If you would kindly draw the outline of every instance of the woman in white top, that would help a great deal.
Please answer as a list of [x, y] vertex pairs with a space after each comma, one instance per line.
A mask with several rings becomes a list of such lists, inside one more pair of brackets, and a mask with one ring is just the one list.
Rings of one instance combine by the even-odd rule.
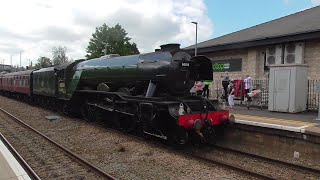
[[228, 87], [228, 101], [230, 108], [230, 110], [233, 110], [234, 108], [234, 96], [235, 94], [234, 81], [231, 81]]
[[247, 74], [244, 80], [243, 79], [245, 88], [247, 100], [250, 101], [251, 101], [251, 97], [248, 96], [248, 93], [250, 93], [252, 86], [252, 78], [248, 75]]
[[245, 89], [249, 91], [251, 90], [252, 84], [252, 78], [248, 75], [247, 74], [244, 80], [245, 88]]

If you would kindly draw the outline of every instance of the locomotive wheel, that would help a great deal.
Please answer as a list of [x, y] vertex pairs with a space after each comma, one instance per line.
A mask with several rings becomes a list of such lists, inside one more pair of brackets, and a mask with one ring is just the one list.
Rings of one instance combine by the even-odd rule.
[[170, 145], [172, 145], [176, 147], [177, 148], [181, 148], [186, 144], [188, 143], [189, 139], [189, 135], [188, 133], [184, 128], [180, 127], [176, 129], [177, 130], [171, 133], [174, 133], [169, 136], [168, 137], [167, 143]]
[[93, 108], [85, 103], [86, 104], [82, 105], [81, 110], [81, 114], [83, 118], [87, 121], [94, 121], [95, 119], [95, 115], [94, 108]]
[[[218, 132], [214, 129], [213, 128], [209, 130], [207, 130], [204, 134], [204, 136], [206, 140], [207, 145], [208, 144], [216, 144], [217, 136]], [[218, 130], [220, 129], [219, 127]]]
[[66, 103], [65, 102], [62, 106], [62, 112], [67, 115], [71, 115], [71, 107]]
[[134, 119], [129, 117], [130, 116], [124, 115], [120, 115], [118, 116], [119, 118], [119, 123], [122, 130], [129, 133], [134, 131], [136, 126], [135, 121]]

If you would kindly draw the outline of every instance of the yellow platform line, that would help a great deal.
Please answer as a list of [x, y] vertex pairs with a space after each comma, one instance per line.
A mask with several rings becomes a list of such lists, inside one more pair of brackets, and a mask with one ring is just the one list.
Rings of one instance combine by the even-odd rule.
[[304, 125], [316, 125], [316, 123], [313, 123], [300, 121], [285, 119], [278, 118], [274, 118], [262, 117], [258, 116], [242, 115], [238, 114], [234, 116], [237, 118], [237, 117], [248, 118], [252, 120], [264, 120], [276, 122], [281, 122], [290, 123]]
[[272, 118], [260, 116], [245, 115], [239, 114], [234, 114], [235, 118], [238, 119], [238, 118], [241, 119], [246, 119], [246, 118], [250, 120], [265, 120], [273, 122], [282, 122], [295, 124], [302, 125], [312, 126], [317, 125], [316, 123], [306, 122], [293, 120], [287, 119], [276, 118]]

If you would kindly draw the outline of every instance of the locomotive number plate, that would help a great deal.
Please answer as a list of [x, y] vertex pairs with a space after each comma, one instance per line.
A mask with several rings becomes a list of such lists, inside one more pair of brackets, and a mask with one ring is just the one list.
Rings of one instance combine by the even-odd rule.
[[181, 63], [181, 66], [184, 67], [189, 67], [191, 65], [188, 63]]

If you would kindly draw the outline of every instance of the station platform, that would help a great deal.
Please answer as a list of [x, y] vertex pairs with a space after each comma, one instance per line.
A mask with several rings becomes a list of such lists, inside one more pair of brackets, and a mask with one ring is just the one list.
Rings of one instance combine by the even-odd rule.
[[320, 120], [314, 120], [318, 117], [318, 113], [308, 112], [298, 113], [294, 114], [277, 112], [271, 112], [266, 109], [260, 109], [252, 107], [249, 110], [245, 107], [240, 106], [236, 106], [235, 109], [230, 111], [230, 116], [232, 113], [235, 117], [235, 123], [240, 124], [249, 125], [268, 128], [296, 132], [313, 135], [320, 137]]
[[18, 161], [13, 154], [9, 149], [7, 146], [8, 145], [5, 139], [3, 139], [4, 137], [0, 134], [1, 135], [0, 142], [0, 180], [31, 180], [30, 176], [27, 173], [23, 167]]

